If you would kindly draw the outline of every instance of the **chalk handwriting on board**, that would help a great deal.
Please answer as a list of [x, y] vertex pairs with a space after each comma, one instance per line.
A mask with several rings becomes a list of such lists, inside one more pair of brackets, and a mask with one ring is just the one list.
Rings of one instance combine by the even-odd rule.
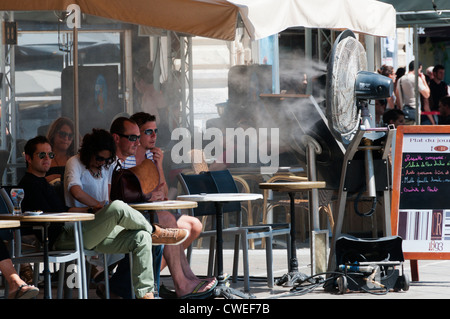
[[[433, 209], [446, 208], [447, 203], [444, 200], [448, 197], [444, 194], [450, 194], [450, 154], [446, 153], [437, 154], [433, 153], [403, 153], [401, 172], [400, 201], [400, 208], [405, 209]], [[422, 196], [418, 197], [417, 194], [422, 194], [426, 197]]]

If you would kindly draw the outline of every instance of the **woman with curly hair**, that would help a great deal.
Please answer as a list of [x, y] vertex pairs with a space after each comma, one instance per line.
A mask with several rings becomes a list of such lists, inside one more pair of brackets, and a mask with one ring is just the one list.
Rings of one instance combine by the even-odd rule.
[[110, 166], [116, 158], [116, 148], [114, 140], [110, 133], [102, 129], [93, 129], [91, 133], [86, 134], [83, 138], [82, 144], [78, 154], [72, 157], [67, 161], [64, 182], [64, 188], [66, 205], [70, 207], [81, 207], [85, 206], [96, 207], [101, 207], [109, 201], [109, 194], [112, 170]]

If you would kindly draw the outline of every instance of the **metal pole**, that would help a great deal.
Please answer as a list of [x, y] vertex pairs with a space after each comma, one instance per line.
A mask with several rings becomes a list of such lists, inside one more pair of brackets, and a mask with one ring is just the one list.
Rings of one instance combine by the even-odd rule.
[[[305, 28], [305, 61], [312, 61], [313, 57], [312, 56], [312, 29], [308, 28]], [[310, 79], [308, 74], [306, 75], [308, 76], [307, 83], [306, 94], [312, 94], [312, 82]], [[302, 73], [306, 73], [303, 70]]]
[[[7, 112], [6, 97], [6, 91], [7, 93], [6, 86], [6, 44], [0, 44], [0, 73], [2, 74], [1, 81], [1, 115], [0, 121], [1, 121], [0, 125], [1, 129], [1, 150], [7, 150], [6, 141], [6, 116]], [[3, 26], [4, 18], [4, 13], [2, 13], [0, 20], [0, 35], [3, 35], [4, 31], [4, 24]]]
[[81, 21], [81, 11], [79, 6], [75, 4], [69, 4], [66, 11], [70, 13], [68, 17], [73, 14], [73, 18], [67, 19], [67, 25], [69, 28], [73, 28], [73, 92], [74, 124], [75, 131], [74, 138], [75, 138], [74, 143], [75, 150], [78, 151], [79, 147], [80, 138], [79, 125], [79, 96], [78, 73], [78, 30], [81, 26], [80, 19]]
[[126, 100], [125, 111], [129, 114], [134, 114], [134, 107], [133, 84], [134, 86], [133, 78], [132, 55], [132, 37], [131, 30], [126, 30], [124, 33], [125, 60], [125, 81], [126, 89], [125, 87], [126, 96]]
[[190, 37], [185, 38], [187, 39], [187, 47], [185, 48], [188, 56], [187, 57], [188, 61], [187, 68], [188, 68], [187, 72], [188, 78], [187, 80], [189, 96], [188, 97], [188, 103], [187, 107], [189, 107], [190, 121], [190, 125], [191, 135], [194, 131], [194, 102], [193, 79], [193, 65], [192, 42], [192, 37], [188, 36]]
[[[11, 130], [10, 132], [12, 137], [11, 144], [10, 163], [14, 165], [17, 164], [17, 148], [18, 132], [19, 116], [20, 116], [18, 107], [16, 103], [15, 88], [16, 87], [15, 82], [15, 45], [9, 45], [10, 73], [10, 94], [9, 101], [11, 113]], [[11, 179], [12, 185], [16, 185], [18, 183], [17, 178], [17, 167], [13, 167], [15, 168], [11, 171]], [[14, 13], [10, 11], [10, 21], [14, 21]]]
[[79, 97], [78, 74], [78, 33], [77, 28], [78, 27], [74, 26], [73, 31], [73, 47], [74, 45], [73, 54], [73, 90], [74, 97], [73, 95], [74, 119], [75, 133], [75, 137], [74, 144], [76, 153], [79, 148], [80, 139], [79, 124]]
[[418, 80], [419, 56], [418, 47], [419, 43], [418, 34], [418, 25], [414, 25], [414, 42], [413, 46], [414, 50], [414, 61], [415, 83], [415, 89], [416, 111], [416, 124], [419, 125], [421, 124], [421, 118], [420, 97], [420, 93], [418, 87]]

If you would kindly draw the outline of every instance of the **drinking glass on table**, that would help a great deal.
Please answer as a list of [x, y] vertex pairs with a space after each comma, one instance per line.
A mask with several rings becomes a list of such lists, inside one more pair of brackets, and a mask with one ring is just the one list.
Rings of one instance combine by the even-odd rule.
[[21, 203], [24, 197], [24, 190], [20, 188], [12, 188], [10, 192], [12, 201], [14, 207], [13, 211], [13, 215], [19, 215], [22, 213], [21, 208]]

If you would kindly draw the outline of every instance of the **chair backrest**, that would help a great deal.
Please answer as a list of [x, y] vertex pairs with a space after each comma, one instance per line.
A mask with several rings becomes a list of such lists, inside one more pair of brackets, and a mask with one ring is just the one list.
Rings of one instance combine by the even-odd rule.
[[[0, 214], [11, 214], [13, 211], [13, 205], [11, 200], [4, 187], [0, 188]], [[1, 230], [0, 231], [0, 240], [12, 240], [13, 238], [13, 230], [9, 229], [3, 229]]]
[[[214, 193], [238, 193], [236, 185], [230, 173], [227, 171], [212, 171], [199, 174], [185, 174], [181, 173], [177, 175], [184, 192], [187, 194]], [[202, 203], [198, 203], [198, 207], [193, 210], [195, 216], [214, 215], [215, 213], [214, 203]], [[223, 206], [223, 213], [236, 212], [240, 212], [241, 208], [240, 202], [230, 202]], [[231, 182], [228, 177], [228, 173], [231, 178]]]
[[215, 182], [217, 186], [219, 194], [220, 193], [239, 193], [239, 191], [234, 179], [232, 175], [229, 170], [221, 170], [219, 171], [213, 171], [207, 172], [211, 175]]
[[0, 150], [0, 179], [2, 178], [6, 168], [10, 152], [6, 150]]
[[[229, 170], [222, 170], [218, 171], [212, 171], [208, 172], [214, 180], [217, 186], [219, 193], [240, 193], [238, 188], [232, 175]], [[242, 221], [241, 208], [241, 202], [237, 201], [235, 202], [230, 202], [224, 205], [223, 208], [224, 213], [229, 212], [237, 212], [236, 219], [236, 225], [241, 225]]]
[[14, 207], [12, 201], [5, 188], [1, 187], [3, 188], [0, 188], [0, 214], [12, 214], [13, 212]]

